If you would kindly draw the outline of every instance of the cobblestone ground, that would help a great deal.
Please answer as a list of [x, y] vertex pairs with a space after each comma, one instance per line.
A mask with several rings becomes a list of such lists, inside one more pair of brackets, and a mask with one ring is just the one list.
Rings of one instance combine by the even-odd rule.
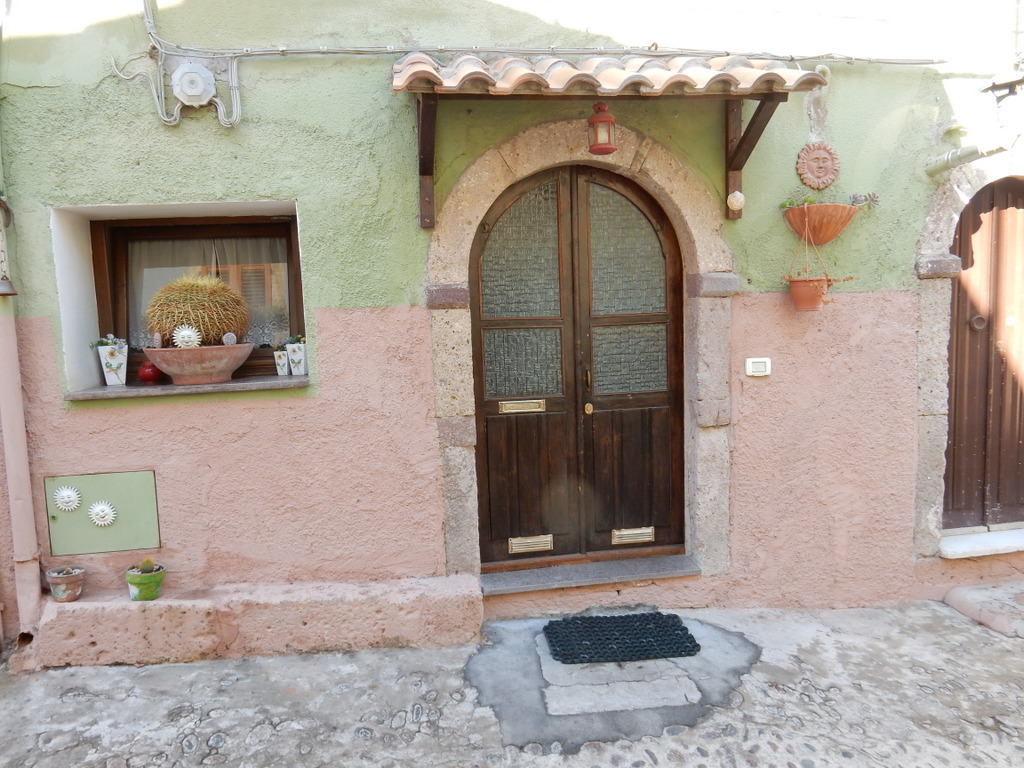
[[1019, 641], [978, 626], [940, 603], [921, 603], [899, 609], [806, 612], [700, 610], [692, 617], [743, 635], [762, 649], [760, 658], [727, 699], [692, 726], [668, 726], [659, 738], [586, 743], [574, 754], [565, 754], [558, 743], [503, 747], [499, 722], [492, 709], [480, 705], [463, 672], [476, 647], [423, 650], [387, 650], [145, 667], [74, 668], [19, 675], [0, 674], [0, 766], [7, 768], [63, 768], [71, 766], [188, 768], [207, 765], [262, 767], [377, 766], [399, 768], [499, 768], [506, 766], [577, 768], [644, 768], [648, 766], [818, 768], [829, 766], [943, 767], [1024, 765], [1024, 658]]

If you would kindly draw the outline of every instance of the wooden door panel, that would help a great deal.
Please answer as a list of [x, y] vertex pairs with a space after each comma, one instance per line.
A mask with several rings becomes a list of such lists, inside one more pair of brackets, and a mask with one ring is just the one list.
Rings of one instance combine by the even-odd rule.
[[992, 466], [989, 472], [990, 501], [988, 505], [988, 524], [1000, 524], [1024, 521], [1024, 450], [1021, 426], [1024, 418], [1019, 378], [1004, 359], [998, 427], [1000, 442], [994, 456], [988, 457]]
[[954, 283], [951, 316], [950, 351], [950, 398], [944, 526], [950, 528], [1024, 522], [1024, 401], [1021, 390], [1021, 368], [1024, 363], [1024, 234], [1024, 183], [1006, 178], [981, 190], [965, 209], [959, 222], [953, 249], [961, 257], [963, 270]]
[[572, 479], [572, 433], [574, 426], [571, 415], [566, 413], [541, 413], [537, 414], [497, 415], [486, 417], [487, 455], [487, 500], [490, 510], [490, 529], [484, 539], [492, 559], [508, 558], [508, 538], [553, 534], [554, 549], [546, 554], [562, 554], [578, 551], [578, 527], [574, 523], [576, 516], [575, 485]]
[[633, 408], [594, 412], [591, 420], [593, 452], [593, 530], [595, 534], [589, 542], [590, 548], [611, 548], [611, 530], [656, 526], [664, 535], [669, 531], [672, 514], [672, 472], [670, 408], [663, 406], [655, 408]]

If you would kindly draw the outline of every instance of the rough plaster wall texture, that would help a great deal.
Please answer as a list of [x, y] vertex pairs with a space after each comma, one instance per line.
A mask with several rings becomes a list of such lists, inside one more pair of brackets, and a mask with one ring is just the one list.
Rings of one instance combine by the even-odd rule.
[[[62, 409], [55, 374], [57, 363], [46, 344], [26, 361], [26, 378], [37, 383], [27, 395], [37, 510], [43, 510], [42, 477], [53, 475], [155, 469], [162, 541], [159, 558], [169, 569], [168, 583], [180, 587], [202, 587], [224, 581], [272, 582], [374, 579], [443, 574], [441, 459], [430, 393], [429, 320], [426, 309], [318, 310], [318, 342], [313, 352], [322, 384], [314, 394], [260, 399], [208, 396], [124, 403], [101, 402], [71, 410]], [[123, 553], [77, 557], [94, 573], [89, 582], [101, 589], [120, 585], [120, 573], [138, 554]], [[23, 320], [25, 333], [45, 338], [50, 332], [47, 319]], [[45, 515], [38, 515], [40, 541], [47, 542]]]
[[[736, 297], [733, 331], [733, 574], [744, 586], [748, 604], [825, 605], [861, 605], [907, 599], [912, 579], [914, 500], [917, 460], [916, 295], [908, 291], [839, 294], [820, 312], [794, 313], [787, 296], [776, 293]], [[750, 355], [772, 358], [772, 374], [764, 379], [743, 376], [743, 360]]]
[[[246, 62], [243, 123], [236, 129], [222, 128], [208, 109], [189, 115], [176, 128], [161, 125], [145, 85], [106, 76], [92, 88], [5, 88], [8, 195], [17, 212], [19, 236], [14, 251], [15, 273], [31, 275], [18, 309], [27, 316], [57, 313], [48, 218], [48, 206], [275, 199], [297, 200], [306, 308], [398, 305], [419, 302], [424, 247], [430, 235], [415, 226], [417, 198], [413, 101], [391, 94], [381, 74], [388, 69], [385, 62], [359, 60], [338, 68], [288, 58], [273, 66], [263, 61]], [[134, 138], [130, 147], [121, 140], [126, 134]]]

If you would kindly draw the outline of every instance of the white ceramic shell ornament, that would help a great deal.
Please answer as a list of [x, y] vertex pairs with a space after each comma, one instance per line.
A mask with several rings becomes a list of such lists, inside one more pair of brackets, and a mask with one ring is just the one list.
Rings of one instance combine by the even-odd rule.
[[61, 486], [56, 489], [53, 494], [53, 500], [56, 507], [63, 511], [74, 511], [80, 506], [81, 500], [81, 494], [77, 489], [71, 486]]
[[200, 331], [193, 326], [185, 324], [175, 328], [172, 335], [172, 340], [175, 346], [181, 348], [193, 348], [201, 346], [202, 337]]
[[106, 527], [113, 523], [116, 518], [117, 512], [113, 505], [108, 501], [97, 501], [90, 506], [88, 515], [91, 521], [96, 525], [102, 527]]

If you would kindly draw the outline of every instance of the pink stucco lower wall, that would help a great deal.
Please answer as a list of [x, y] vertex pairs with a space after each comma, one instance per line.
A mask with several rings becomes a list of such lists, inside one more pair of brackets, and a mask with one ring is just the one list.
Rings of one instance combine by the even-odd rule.
[[[270, 621], [297, 611], [323, 612], [314, 605], [278, 607], [278, 590], [289, 585], [381, 583], [373, 599], [354, 600], [361, 588], [343, 587], [329, 609], [340, 625], [387, 613], [411, 594], [429, 600], [415, 580], [445, 582], [445, 535], [472, 536], [472, 531], [444, 531], [441, 464], [433, 402], [428, 311], [414, 308], [317, 311], [313, 358], [318, 386], [295, 396], [270, 391], [257, 399], [196, 396], [179, 402], [125, 401], [70, 407], [63, 401], [56, 374], [58, 362], [46, 344], [22, 350], [32, 461], [33, 491], [44, 563], [49, 561], [43, 490], [45, 476], [152, 469], [156, 472], [162, 542], [159, 558], [169, 567], [168, 598], [197, 601], [197, 612], [222, 584], [259, 584], [264, 598], [209, 609], [233, 623]], [[1024, 553], [958, 561], [917, 557], [914, 540], [917, 482], [917, 296], [912, 292], [840, 294], [820, 313], [795, 313], [784, 294], [746, 294], [732, 299], [730, 385], [731, 482], [726, 516], [729, 562], [715, 575], [494, 597], [483, 603], [488, 617], [549, 614], [583, 609], [596, 604], [800, 608], [890, 604], [943, 595], [952, 586], [1020, 576]], [[123, 590], [121, 572], [138, 554], [130, 552], [74, 557], [88, 567], [100, 617], [111, 610], [109, 593]], [[473, 577], [463, 577], [453, 592], [462, 640], [469, 637], [480, 612]], [[68, 617], [88, 622], [85, 605], [69, 610], [50, 608], [49, 636], [36, 642], [60, 661]], [[16, 623], [13, 583], [6, 568], [0, 570], [0, 593], [8, 639]], [[743, 374], [745, 357], [771, 357], [772, 376], [757, 379]], [[21, 338], [49, 338], [48, 320], [20, 320]], [[412, 618], [394, 636], [414, 637], [419, 607], [400, 614]], [[10, 540], [7, 520], [0, 523], [0, 547]], [[706, 533], [690, 530], [694, 542]], [[323, 645], [311, 635], [309, 648]]]
[[[720, 575], [487, 598], [484, 611], [490, 618], [579, 610], [595, 604], [807, 608], [892, 604], [923, 598], [940, 598], [954, 585], [1021, 576], [1024, 553], [959, 561], [916, 557], [914, 537], [918, 465], [917, 294], [909, 292], [837, 293], [821, 312], [795, 312], [784, 293], [745, 294], [733, 298], [730, 385], [732, 402], [729, 525], [730, 563]], [[747, 357], [770, 357], [772, 374], [762, 378], [746, 377], [743, 365]]]
[[[308, 581], [353, 581], [441, 575], [444, 570], [440, 458], [431, 391], [428, 313], [424, 309], [404, 308], [317, 311], [311, 353], [318, 386], [296, 396], [267, 391], [261, 398], [197, 396], [171, 403], [158, 399], [107, 401], [71, 408], [63, 401], [57, 378], [58, 363], [47, 344], [37, 344], [23, 360], [38, 533], [46, 562], [48, 549], [43, 480], [45, 476], [141, 470], [155, 470], [162, 546], [158, 558], [169, 568], [168, 585], [189, 590], [226, 582], [284, 583]], [[139, 556], [129, 552], [74, 557], [89, 569], [89, 586], [99, 589], [121, 587], [123, 569]], [[50, 339], [52, 331], [44, 318], [20, 321], [21, 338]]]

